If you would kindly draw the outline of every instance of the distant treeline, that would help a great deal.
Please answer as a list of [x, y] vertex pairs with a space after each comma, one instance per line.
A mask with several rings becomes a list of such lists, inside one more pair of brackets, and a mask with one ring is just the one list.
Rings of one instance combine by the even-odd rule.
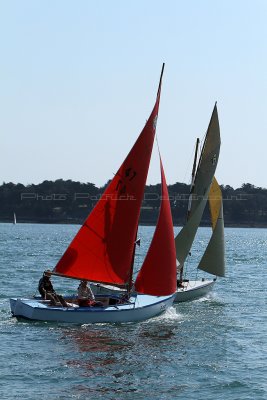
[[[14, 213], [16, 214], [17, 222], [54, 223], [82, 223], [104, 191], [105, 187], [98, 188], [92, 183], [84, 183], [61, 179], [54, 181], [45, 181], [36, 185], [32, 184], [26, 186], [22, 184], [4, 183], [0, 186], [0, 222], [12, 222]], [[224, 217], [226, 226], [250, 226], [267, 227], [267, 190], [247, 183], [236, 189], [228, 185], [221, 185], [223, 197]], [[189, 185], [180, 183], [168, 186], [174, 225], [184, 225], [188, 203]], [[160, 203], [161, 184], [146, 186], [140, 220], [140, 224], [155, 224], [158, 217], [158, 211]], [[209, 225], [209, 211], [207, 206], [203, 216], [202, 225]]]

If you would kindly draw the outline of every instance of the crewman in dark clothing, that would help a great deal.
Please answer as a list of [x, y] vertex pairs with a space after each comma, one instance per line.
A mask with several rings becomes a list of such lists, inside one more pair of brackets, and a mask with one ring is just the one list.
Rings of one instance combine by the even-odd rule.
[[58, 305], [59, 302], [62, 306], [67, 307], [68, 305], [62, 296], [57, 294], [54, 289], [50, 279], [51, 275], [51, 271], [48, 270], [43, 273], [43, 277], [39, 280], [38, 290], [41, 295], [42, 299], [50, 300], [52, 305]]

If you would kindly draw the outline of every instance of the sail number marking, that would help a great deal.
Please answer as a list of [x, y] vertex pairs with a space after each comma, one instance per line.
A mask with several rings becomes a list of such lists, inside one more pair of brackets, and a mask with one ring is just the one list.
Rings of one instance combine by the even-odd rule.
[[126, 193], [127, 191], [126, 180], [130, 182], [131, 181], [136, 177], [137, 173], [137, 172], [130, 167], [125, 170], [125, 179], [119, 179], [116, 186], [115, 190], [119, 192], [119, 195], [122, 195]]

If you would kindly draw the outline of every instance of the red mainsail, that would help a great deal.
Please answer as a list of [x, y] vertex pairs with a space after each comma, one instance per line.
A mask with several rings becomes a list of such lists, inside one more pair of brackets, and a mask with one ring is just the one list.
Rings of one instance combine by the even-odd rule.
[[154, 235], [149, 249], [141, 269], [136, 277], [135, 288], [137, 292], [157, 296], [166, 296], [175, 293], [177, 287], [176, 274], [176, 254], [174, 238], [173, 224], [167, 186], [165, 178], [163, 166], [161, 161], [161, 169], [162, 195], [160, 211], [158, 220]]
[[54, 272], [62, 275], [91, 281], [121, 285], [127, 284], [131, 278], [131, 267], [141, 206], [151, 155], [154, 139], [160, 98], [161, 78], [158, 93], [154, 108], [143, 130], [128, 155], [96, 205], [85, 221], [62, 257], [54, 268]]

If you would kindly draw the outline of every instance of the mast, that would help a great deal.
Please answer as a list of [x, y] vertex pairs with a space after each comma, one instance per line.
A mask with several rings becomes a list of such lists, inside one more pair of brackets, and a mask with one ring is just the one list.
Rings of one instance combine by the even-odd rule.
[[158, 89], [157, 94], [157, 98], [160, 96], [161, 88], [162, 79], [165, 65], [165, 63], [163, 63], [161, 72], [160, 77]]
[[161, 176], [161, 201], [158, 219], [154, 234], [149, 248], [140, 271], [139, 271], [135, 281], [135, 290], [139, 293], [155, 296], [167, 296], [175, 293], [177, 288], [176, 269], [176, 253], [173, 232], [173, 224], [170, 204], [168, 190], [162, 162], [160, 158]]
[[[191, 182], [189, 199], [188, 204], [188, 208], [187, 213], [186, 222], [189, 220], [192, 203], [192, 199], [193, 195], [194, 187], [196, 172], [197, 159], [198, 151], [200, 140], [201, 139], [197, 138], [195, 149], [195, 152], [193, 166], [191, 176]], [[181, 265], [180, 263], [180, 268], [179, 285], [182, 285], [183, 279], [183, 275], [184, 263], [182, 263]], [[199, 162], [198, 165], [199, 167]]]
[[200, 140], [201, 139], [197, 138], [195, 150], [194, 162], [193, 165], [191, 177], [191, 182], [189, 199], [188, 205], [187, 216], [186, 222], [187, 221], [189, 220], [192, 202], [192, 194], [193, 194], [195, 178], [196, 170], [197, 159], [198, 151]]
[[[131, 267], [129, 273], [129, 278], [127, 286], [127, 291], [128, 295], [129, 295], [133, 285], [133, 279], [134, 265], [135, 257], [136, 245], [138, 241], [137, 238], [137, 230], [134, 244], [132, 258]], [[165, 63], [163, 63], [162, 66], [159, 83], [157, 94], [157, 100], [158, 102], [161, 92], [161, 87], [163, 75], [164, 71]], [[156, 126], [154, 126], [154, 129], [156, 129]]]
[[178, 234], [175, 239], [177, 259], [179, 263], [178, 270], [179, 273], [189, 253], [202, 217], [207, 201], [207, 196], [209, 192], [211, 183], [214, 176], [220, 151], [220, 131], [217, 108], [215, 103], [203, 144], [195, 174], [192, 171], [192, 183], [190, 190], [189, 203], [188, 207], [187, 220], [185, 224]]
[[156, 101], [148, 120], [133, 146], [93, 209], [87, 217], [80, 229], [54, 268], [53, 272], [66, 277], [84, 279], [93, 282], [124, 286], [128, 285], [132, 281], [134, 250], [141, 208], [155, 135], [160, 99], [161, 86], [164, 64], [163, 64], [158, 88]]
[[197, 168], [196, 174], [197, 176], [198, 171], [199, 171], [202, 160], [204, 153], [208, 137], [209, 130], [211, 125], [212, 119], [214, 112], [215, 110], [217, 113], [217, 102], [215, 102], [215, 103], [212, 115], [210, 121], [205, 137], [200, 156]]
[[136, 234], [136, 238], [134, 244], [132, 257], [131, 266], [129, 273], [129, 279], [127, 285], [126, 283], [127, 294], [129, 297], [133, 284], [133, 279], [132, 281], [134, 267], [135, 255], [136, 246], [137, 242], [137, 231]]

